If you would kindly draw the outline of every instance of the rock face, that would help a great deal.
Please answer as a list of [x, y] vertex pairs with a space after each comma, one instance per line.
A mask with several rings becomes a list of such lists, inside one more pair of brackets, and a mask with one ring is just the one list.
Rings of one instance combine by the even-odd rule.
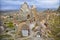
[[19, 13], [20, 15], [20, 19], [23, 20], [23, 21], [28, 19], [32, 16], [31, 11], [27, 3], [25, 1], [23, 5], [22, 3]]
[[[38, 15], [37, 15], [37, 10], [36, 10], [36, 7], [33, 5], [30, 9], [28, 5], [25, 1], [24, 4], [22, 4], [20, 10], [19, 11], [20, 18], [22, 20], [22, 23], [19, 24], [18, 31], [17, 31], [17, 37], [20, 34], [20, 32], [25, 33], [23, 31], [26, 30], [27, 33], [28, 33], [28, 35], [30, 35], [30, 32], [32, 32], [30, 31], [30, 28], [32, 31], [33, 25], [35, 27], [35, 20], [36, 20], [36, 22], [38, 21]], [[26, 24], [24, 25], [24, 21]], [[22, 34], [20, 35], [21, 38]], [[26, 25], [28, 25], [26, 26]], [[37, 19], [37, 20], [36, 19]], [[21, 25], [22, 25], [22, 26]], [[24, 25], [24, 26], [23, 25]], [[28, 31], [28, 32], [27, 31]], [[24, 35], [24, 34], [23, 35]]]
[[[31, 34], [29, 33], [31, 31], [29, 30], [29, 26], [25, 22], [20, 23], [17, 32], [16, 32], [17, 34], [16, 34], [18, 36], [19, 35], [19, 37], [27, 36]], [[25, 33], [24, 32], [25, 31]], [[26, 32], [28, 32], [26, 33]], [[28, 34], [27, 34], [28, 33]], [[26, 34], [26, 35], [25, 35]]]
[[[39, 13], [37, 12], [36, 7], [34, 5], [30, 9], [28, 5], [25, 1], [24, 4], [22, 4], [20, 10], [19, 10], [19, 14], [20, 16], [19, 17], [22, 22], [18, 24], [18, 28], [17, 28], [18, 30], [17, 30], [16, 35], [17, 35], [17, 37], [22, 37], [22, 34], [23, 36], [29, 36], [29, 35], [31, 36], [31, 37], [34, 36], [36, 34], [36, 36], [40, 37], [39, 35], [40, 35], [45, 38], [47, 34], [46, 32], [48, 29], [47, 29], [47, 26], [46, 26], [47, 24], [44, 23], [46, 22], [46, 18], [48, 18], [49, 15], [48, 13], [50, 13], [50, 11], [47, 11], [47, 12], [43, 12], [39, 14]], [[26, 35], [24, 34], [24, 31], [26, 32]], [[31, 32], [31, 35], [30, 35], [30, 32]], [[43, 20], [45, 20], [43, 21]], [[41, 22], [43, 22], [41, 23]], [[36, 32], [38, 32], [36, 33]], [[47, 13], [47, 14], [46, 14]], [[47, 29], [47, 30], [46, 29]], [[34, 35], [33, 34], [34, 34]], [[31, 35], [32, 35], [32, 36]], [[47, 36], [48, 37], [48, 36]]]

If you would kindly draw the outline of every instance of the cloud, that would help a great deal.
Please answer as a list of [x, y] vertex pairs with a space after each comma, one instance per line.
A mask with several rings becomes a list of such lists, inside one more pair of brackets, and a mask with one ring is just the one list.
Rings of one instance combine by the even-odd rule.
[[34, 0], [2, 0], [1, 3], [1, 4], [5, 4], [14, 5], [20, 5], [24, 3], [25, 2], [27, 2], [29, 5], [34, 4]]
[[19, 11], [19, 6], [3, 6], [5, 7], [2, 6], [0, 10], [17, 10], [18, 9]]
[[59, 0], [35, 0], [39, 2], [43, 1], [48, 2], [46, 1], [51, 2], [59, 2]]
[[2, 1], [2, 3], [14, 5], [12, 4], [16, 5], [19, 5], [23, 3], [24, 2], [16, 1]]
[[36, 5], [36, 7], [45, 8], [57, 8], [59, 5], [59, 0], [1, 0], [1, 5], [2, 9], [6, 9], [10, 10], [11, 9], [18, 9], [20, 5], [24, 3], [25, 2], [27, 2], [29, 6], [30, 5]]
[[40, 0], [42, 1], [37, 0], [36, 1], [40, 7], [41, 6], [43, 8], [57, 8], [59, 5], [59, 0]]
[[40, 4], [45, 4], [43, 5], [48, 4], [50, 5], [54, 4], [58, 4], [59, 2], [59, 0], [40, 0], [42, 1], [36, 0], [36, 2]]

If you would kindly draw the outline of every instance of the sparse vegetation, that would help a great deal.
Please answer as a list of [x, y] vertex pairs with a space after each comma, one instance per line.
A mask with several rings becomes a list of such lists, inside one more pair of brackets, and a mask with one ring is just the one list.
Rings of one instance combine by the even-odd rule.
[[[60, 33], [59, 35], [60, 31], [60, 14], [59, 16], [55, 15], [51, 15], [50, 17], [52, 18], [49, 20], [48, 19], [49, 23], [50, 26], [48, 26], [52, 29], [51, 30], [52, 35], [51, 36], [53, 35], [53, 38], [56, 40], [60, 40]], [[58, 13], [57, 12], [57, 14], [58, 14]]]

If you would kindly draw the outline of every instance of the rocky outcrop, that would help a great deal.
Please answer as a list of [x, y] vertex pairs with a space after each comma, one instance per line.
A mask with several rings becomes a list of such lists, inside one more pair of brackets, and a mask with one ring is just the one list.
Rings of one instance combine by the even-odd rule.
[[23, 5], [22, 3], [19, 13], [20, 15], [20, 19], [23, 20], [23, 21], [28, 19], [32, 17], [32, 14], [30, 9], [27, 3], [25, 1]]

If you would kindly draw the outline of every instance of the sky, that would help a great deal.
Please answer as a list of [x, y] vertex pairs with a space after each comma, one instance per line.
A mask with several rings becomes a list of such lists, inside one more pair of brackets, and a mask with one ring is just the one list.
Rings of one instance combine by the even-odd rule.
[[0, 11], [1, 10], [19, 10], [20, 6], [25, 2], [27, 2], [28, 5], [31, 6], [29, 5], [34, 5], [38, 8], [43, 8], [41, 9], [46, 8], [53, 8], [51, 9], [55, 8], [59, 8], [58, 7], [60, 3], [59, 0], [0, 0], [1, 5], [0, 3], [1, 7]]

